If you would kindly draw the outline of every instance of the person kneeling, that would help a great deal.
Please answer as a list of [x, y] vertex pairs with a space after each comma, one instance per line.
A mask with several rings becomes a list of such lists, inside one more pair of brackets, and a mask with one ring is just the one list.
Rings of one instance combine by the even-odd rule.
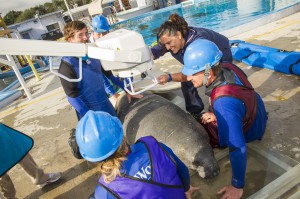
[[190, 198], [192, 192], [198, 189], [190, 185], [190, 179], [188, 169], [180, 159], [174, 154], [170, 148], [163, 144], [158, 142], [154, 137], [150, 136], [142, 137], [133, 145], [129, 146], [123, 133], [122, 125], [118, 118], [112, 116], [105, 112], [97, 112], [89, 111], [79, 122], [76, 129], [76, 140], [78, 144], [80, 152], [83, 158], [91, 162], [99, 162], [99, 168], [102, 175], [99, 180], [94, 195], [94, 199], [113, 198], [152, 198], [177, 199]]
[[186, 76], [188, 81], [191, 81], [196, 88], [205, 85], [205, 94], [210, 97], [210, 104], [212, 112], [204, 113], [199, 121], [203, 127], [207, 130], [210, 138], [210, 144], [214, 147], [228, 147], [231, 166], [232, 168], [232, 176], [231, 185], [223, 187], [217, 194], [222, 194], [222, 199], [238, 199], [242, 197], [243, 193], [243, 188], [245, 184], [245, 177], [247, 161], [247, 150], [246, 143], [256, 140], [261, 140], [265, 132], [267, 120], [267, 115], [264, 104], [259, 94], [255, 92], [252, 86], [244, 72], [236, 66], [230, 62], [220, 62], [223, 54], [213, 42], [203, 39], [198, 39], [188, 46], [184, 54], [184, 66], [181, 72]]

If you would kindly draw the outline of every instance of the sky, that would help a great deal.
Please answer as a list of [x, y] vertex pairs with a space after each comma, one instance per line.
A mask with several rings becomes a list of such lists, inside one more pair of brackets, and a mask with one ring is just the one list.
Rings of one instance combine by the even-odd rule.
[[51, 0], [0, 0], [0, 12], [2, 17], [4, 17], [6, 13], [7, 13], [12, 10], [19, 11], [24, 11], [24, 10], [35, 6], [40, 4], [44, 4], [46, 2], [51, 2]]

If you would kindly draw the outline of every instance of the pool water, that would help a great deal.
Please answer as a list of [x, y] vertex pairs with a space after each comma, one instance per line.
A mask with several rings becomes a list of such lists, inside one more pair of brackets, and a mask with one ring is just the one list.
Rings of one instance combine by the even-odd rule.
[[118, 29], [123, 28], [136, 31], [142, 34], [147, 45], [151, 45], [152, 43], [156, 41], [156, 35], [161, 24], [168, 19], [168, 18], [172, 13], [176, 13], [180, 15], [181, 16], [183, 16], [181, 5], [174, 5], [176, 6], [172, 6], [158, 10], [147, 13], [118, 23], [112, 25], [112, 29], [114, 30]]
[[150, 12], [112, 25], [112, 29], [124, 28], [140, 32], [143, 36], [147, 45], [150, 45], [156, 41], [156, 35], [159, 28], [162, 23], [167, 20], [172, 13], [177, 13], [181, 16], [183, 16], [190, 26], [209, 28], [218, 32], [230, 29], [254, 20], [259, 18], [272, 12], [277, 11], [295, 4], [300, 3], [300, 0], [227, 0], [196, 1], [196, 0], [193, 6], [181, 7], [181, 5], [176, 5]]

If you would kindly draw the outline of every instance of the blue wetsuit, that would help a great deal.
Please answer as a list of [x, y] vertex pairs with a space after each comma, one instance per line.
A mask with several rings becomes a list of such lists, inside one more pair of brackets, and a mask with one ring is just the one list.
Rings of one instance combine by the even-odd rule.
[[[117, 86], [123, 90], [124, 90], [124, 85], [123, 81], [120, 80], [120, 78], [114, 76], [110, 70], [106, 71], [101, 67], [102, 72], [104, 75], [104, 84], [106, 93], [110, 96], [114, 95], [116, 92], [113, 86], [109, 81], [110, 80], [113, 84]], [[95, 43], [95, 41], [93, 37], [93, 35], [91, 35], [89, 39], [91, 43]]]
[[[130, 176], [132, 176], [141, 179], [150, 180], [151, 176], [150, 161], [149, 155], [146, 147], [143, 143], [139, 142], [138, 142], [130, 147], [130, 152], [127, 157], [127, 160], [123, 162], [122, 167], [121, 173], [124, 173]], [[180, 177], [182, 181], [184, 187], [184, 191], [188, 191], [190, 183], [190, 179], [188, 169], [185, 165], [172, 151], [172, 150], [165, 145], [161, 143], [160, 144], [163, 148], [175, 161], [177, 165], [178, 169], [178, 174]], [[100, 185], [97, 185], [96, 189], [95, 190], [95, 199], [117, 199], [113, 195]]]
[[[107, 80], [104, 76], [101, 70], [101, 65], [99, 60], [94, 59], [90, 59], [89, 62], [85, 61], [82, 62], [82, 74], [83, 76], [81, 82], [69, 82], [61, 78], [61, 83], [64, 90], [70, 103], [76, 110], [79, 116], [79, 120], [88, 110], [99, 111], [103, 111], [107, 112], [113, 116], [116, 116], [115, 110], [106, 95], [104, 84]], [[78, 78], [79, 74], [79, 59], [75, 57], [63, 57], [59, 70], [59, 73], [68, 77], [74, 79]], [[106, 85], [110, 83], [107, 81]]]
[[[243, 132], [243, 119], [245, 115], [246, 111], [245, 106], [241, 100], [230, 96], [223, 96], [215, 99], [213, 106], [214, 113], [216, 117], [217, 121], [218, 129], [218, 135], [219, 139], [220, 147], [229, 147], [229, 154], [232, 170], [232, 180], [231, 185], [237, 188], [243, 188], [245, 183], [245, 178], [247, 159], [247, 152], [246, 143], [249, 142], [262, 139], [263, 135], [265, 131], [267, 120], [267, 115], [264, 104], [260, 96], [256, 92], [257, 98], [257, 110], [255, 120], [246, 132]], [[222, 68], [222, 73], [210, 86], [206, 88], [206, 94], [210, 96], [211, 91], [216, 87], [228, 83], [232, 84], [233, 83], [240, 85], [243, 85], [237, 76], [232, 70], [229, 71]]]
[[104, 75], [104, 79], [106, 79], [108, 80], [104, 81], [105, 90], [107, 94], [111, 96], [115, 94], [116, 92], [113, 86], [109, 81], [110, 80], [113, 84], [117, 86], [123, 90], [125, 90], [124, 87], [124, 82], [120, 80], [120, 78], [114, 76], [111, 71], [106, 71], [101, 67], [102, 68], [102, 72]]
[[[206, 39], [215, 43], [222, 52], [223, 56], [221, 61], [232, 61], [232, 56], [229, 42], [228, 38], [212, 30], [207, 29], [203, 28], [190, 27], [187, 35], [185, 38], [185, 44], [183, 48], [176, 55], [170, 51], [171, 55], [181, 63], [183, 64], [183, 56], [186, 49], [189, 44], [198, 39]], [[187, 111], [193, 113], [200, 113], [204, 109], [204, 105], [199, 95], [197, 90], [190, 81], [186, 82], [182, 82], [181, 87], [184, 97]], [[155, 60], [156, 59], [168, 52], [165, 48], [160, 45], [157, 45], [151, 48], [151, 50]]]

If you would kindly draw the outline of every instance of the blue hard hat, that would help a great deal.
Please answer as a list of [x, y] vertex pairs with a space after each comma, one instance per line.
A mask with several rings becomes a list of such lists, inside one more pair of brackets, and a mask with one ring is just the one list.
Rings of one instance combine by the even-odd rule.
[[186, 49], [183, 60], [184, 61], [184, 65], [182, 71], [183, 74], [187, 76], [190, 75], [200, 72], [206, 69], [206, 65], [209, 64], [210, 67], [212, 67], [218, 62], [219, 62], [222, 57], [222, 53], [216, 45], [212, 42], [208, 40], [202, 39], [198, 39], [194, 41], [186, 48]]
[[109, 114], [105, 112], [99, 111], [95, 112], [90, 110], [82, 117], [77, 126], [76, 131], [76, 141], [79, 147], [79, 150], [83, 158], [89, 161], [94, 162], [98, 162], [103, 160], [107, 158], [113, 154], [117, 150], [121, 143], [123, 138], [123, 130], [122, 125], [118, 118], [114, 117]]
[[93, 31], [97, 33], [101, 33], [106, 32], [110, 30], [110, 26], [106, 18], [102, 15], [95, 15], [97, 16], [93, 17], [92, 22], [92, 27]]

